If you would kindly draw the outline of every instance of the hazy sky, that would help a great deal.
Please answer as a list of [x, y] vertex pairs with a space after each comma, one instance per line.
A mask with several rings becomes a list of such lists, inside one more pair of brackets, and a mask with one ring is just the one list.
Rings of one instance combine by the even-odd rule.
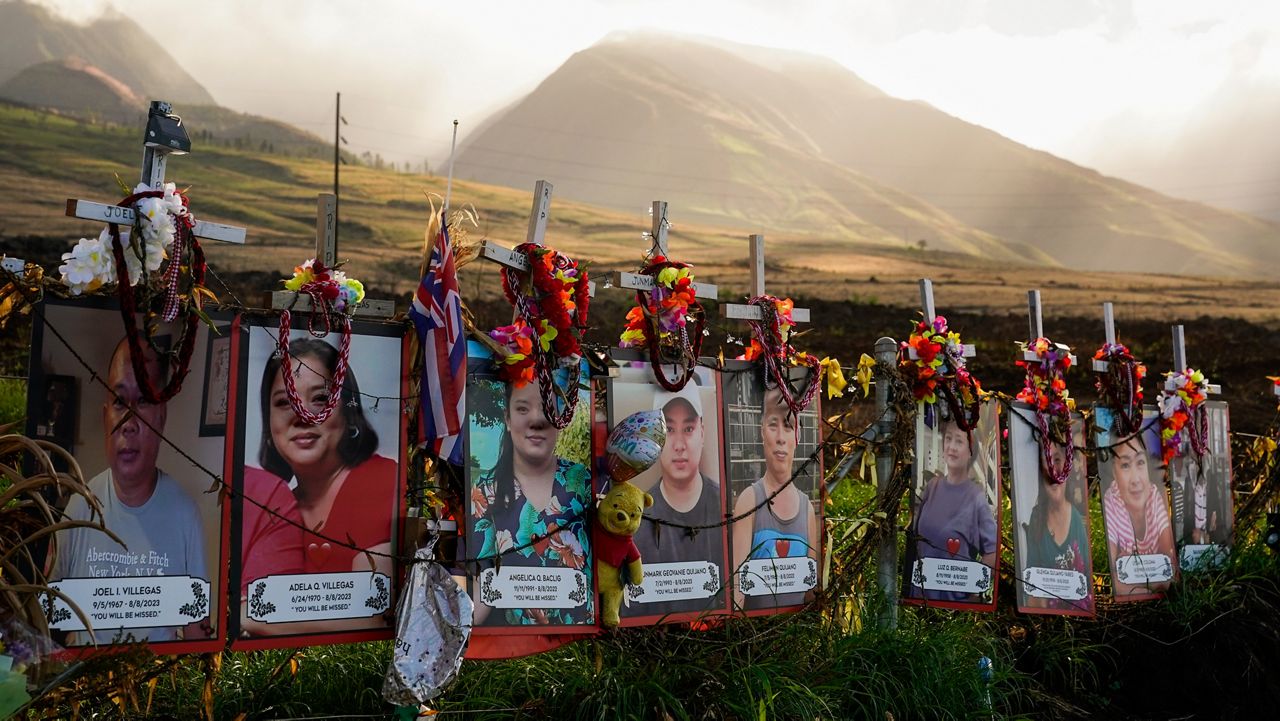
[[[39, 0], [70, 17], [87, 20], [110, 8], [133, 15], [154, 35], [171, 38], [167, 48], [223, 105], [287, 120], [324, 135], [332, 134], [333, 92], [341, 89], [351, 146], [399, 158], [427, 156], [438, 168], [447, 149], [451, 119], [461, 118], [463, 133], [493, 110], [529, 90], [576, 51], [588, 47], [613, 30], [648, 28], [712, 36], [827, 55], [892, 95], [921, 100], [1031, 146], [1140, 182], [1217, 184], [1222, 195], [1259, 191], [1258, 180], [1279, 175], [1280, 144], [1272, 122], [1262, 124], [1270, 150], [1259, 157], [1256, 147], [1181, 153], [1188, 137], [1222, 134], [1263, 105], [1280, 112], [1280, 5], [1265, 1], [1083, 0], [884, 0], [880, 2], [728, 0], [596, 0], [428, 3], [405, 0], [230, 0], [167, 3], [158, 15], [152, 2], [117, 0]], [[1255, 173], [1241, 175], [1244, 161], [1252, 161]]]

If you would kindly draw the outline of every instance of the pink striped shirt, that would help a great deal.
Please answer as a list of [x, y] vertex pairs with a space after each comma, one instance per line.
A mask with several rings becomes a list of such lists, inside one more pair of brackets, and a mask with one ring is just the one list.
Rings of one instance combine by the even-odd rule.
[[1168, 509], [1154, 484], [1149, 484], [1149, 492], [1144, 502], [1145, 532], [1142, 538], [1136, 538], [1130, 513], [1118, 489], [1118, 483], [1114, 482], [1104, 495], [1103, 503], [1108, 541], [1115, 545], [1117, 552], [1122, 555], [1136, 554], [1141, 555], [1156, 554], [1162, 535], [1169, 531], [1170, 527]]

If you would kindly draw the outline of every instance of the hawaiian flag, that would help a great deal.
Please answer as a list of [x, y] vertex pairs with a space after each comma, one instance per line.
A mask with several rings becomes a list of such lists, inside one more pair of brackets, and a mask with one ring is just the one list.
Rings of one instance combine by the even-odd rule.
[[461, 466], [463, 445], [460, 430], [465, 420], [466, 349], [455, 261], [442, 211], [439, 232], [425, 273], [415, 293], [409, 313], [416, 327], [423, 356], [420, 396], [421, 414], [419, 425], [421, 442], [430, 443], [436, 456]]

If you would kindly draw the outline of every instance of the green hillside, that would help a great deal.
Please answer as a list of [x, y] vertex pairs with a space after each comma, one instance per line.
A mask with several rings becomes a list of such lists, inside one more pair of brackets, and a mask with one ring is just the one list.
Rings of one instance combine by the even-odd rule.
[[[1280, 284], [1151, 274], [1061, 271], [927, 248], [862, 244], [824, 234], [767, 231], [769, 291], [779, 294], [866, 304], [916, 305], [918, 277], [933, 277], [939, 284], [939, 306], [958, 311], [1021, 312], [1027, 287], [1045, 288], [1046, 314], [1096, 315], [1103, 300], [1116, 302], [1117, 317], [1166, 317], [1171, 306], [1190, 316], [1202, 313], [1273, 321], [1280, 302]], [[65, 198], [82, 198], [112, 203], [120, 197], [116, 174], [132, 187], [139, 173], [141, 129], [99, 125], [0, 103], [0, 251], [42, 263], [53, 272], [77, 238], [101, 231], [97, 224], [64, 217]], [[332, 162], [200, 142], [201, 126], [193, 123], [194, 153], [169, 160], [169, 179], [189, 188], [194, 212], [200, 218], [248, 227], [247, 245], [206, 244], [208, 257], [218, 273], [239, 275], [238, 287], [267, 290], [313, 251], [316, 194], [332, 189]], [[342, 171], [340, 255], [350, 260], [348, 269], [382, 297], [407, 294], [416, 284], [421, 244], [429, 210], [427, 193], [444, 194], [444, 178], [345, 165]], [[597, 279], [609, 270], [633, 270], [645, 246], [640, 234], [651, 224], [642, 204], [628, 214], [555, 197], [546, 238], [549, 244], [589, 261]], [[673, 201], [669, 213], [674, 225], [670, 238], [673, 255], [696, 265], [699, 278], [719, 284], [722, 298], [741, 296], [747, 289], [747, 231], [686, 222], [690, 209]], [[521, 190], [457, 181], [452, 203], [474, 207], [481, 221], [472, 238], [490, 238], [509, 246], [525, 239], [532, 187]], [[492, 297], [500, 292], [491, 265], [477, 262], [462, 271], [467, 298]]]

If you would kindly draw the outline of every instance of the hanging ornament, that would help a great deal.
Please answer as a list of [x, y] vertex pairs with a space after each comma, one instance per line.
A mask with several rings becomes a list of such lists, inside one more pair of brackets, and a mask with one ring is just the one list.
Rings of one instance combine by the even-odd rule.
[[[308, 322], [308, 330], [313, 337], [324, 338], [332, 331], [335, 315], [342, 333], [337, 360], [330, 383], [330, 390], [325, 405], [316, 412], [298, 396], [290, 355], [291, 313], [288, 307], [281, 311], [277, 344], [287, 397], [295, 414], [309, 425], [320, 425], [328, 419], [341, 398], [349, 363], [349, 353], [351, 330], [351, 316], [365, 295], [363, 284], [340, 270], [328, 268], [319, 259], [310, 259], [295, 268], [293, 276], [283, 284], [285, 289], [295, 292], [299, 298], [304, 294], [311, 299], [312, 309]], [[323, 330], [316, 330], [317, 315], [324, 320]]]
[[[1071, 366], [1070, 348], [1055, 344], [1043, 336], [1028, 343], [1018, 343], [1024, 352], [1031, 352], [1036, 356], [1036, 360], [1019, 360], [1016, 364], [1026, 370], [1024, 386], [1017, 396], [1017, 400], [1030, 404], [1033, 408], [1041, 439], [1042, 467], [1053, 483], [1064, 483], [1071, 473], [1075, 452], [1070, 413], [1074, 405], [1066, 386], [1065, 375]], [[1061, 466], [1053, 464], [1052, 448], [1054, 444], [1063, 446], [1066, 452]]]
[[[647, 347], [651, 367], [659, 384], [668, 391], [680, 391], [693, 375], [701, 349], [705, 331], [705, 312], [696, 297], [693, 285], [694, 276], [690, 266], [672, 261], [659, 254], [639, 272], [653, 279], [653, 291], [636, 290], [636, 304], [627, 314], [627, 325], [620, 338], [620, 346], [624, 348]], [[665, 367], [672, 363], [679, 369], [677, 379], [667, 379]]]
[[[917, 322], [914, 332], [900, 345], [899, 366], [912, 388], [914, 397], [928, 406], [938, 403], [940, 394], [957, 426], [968, 434], [976, 428], [980, 416], [983, 393], [980, 383], [967, 369], [963, 343], [959, 334], [950, 330], [944, 316], [938, 316], [928, 322], [922, 320]], [[916, 356], [913, 360], [910, 356], [913, 349]]]
[[495, 329], [489, 335], [509, 352], [498, 360], [499, 375], [506, 381], [521, 386], [537, 377], [544, 413], [551, 424], [558, 429], [568, 427], [578, 404], [578, 374], [571, 371], [567, 389], [563, 389], [555, 382], [554, 373], [559, 368], [575, 369], [581, 359], [581, 337], [587, 326], [589, 286], [586, 270], [579, 267], [577, 262], [554, 250], [534, 243], [523, 243], [513, 250], [527, 260], [527, 272], [504, 267], [501, 274], [504, 294], [516, 311], [517, 318], [513, 324]]
[[[811, 354], [795, 350], [790, 342], [794, 322], [792, 318], [793, 301], [768, 295], [752, 297], [747, 303], [760, 309], [761, 319], [747, 321], [752, 331], [752, 340], [745, 350], [743, 358], [750, 361], [762, 360], [766, 387], [777, 387], [790, 412], [796, 416], [809, 406], [821, 386], [823, 371], [821, 361]], [[809, 369], [804, 389], [796, 395], [790, 386], [788, 370], [792, 367], [804, 367]]]
[[1106, 343], [1094, 355], [1095, 360], [1107, 363], [1107, 371], [1097, 374], [1096, 383], [1100, 405], [1112, 409], [1118, 421], [1118, 429], [1123, 436], [1128, 437], [1140, 432], [1143, 416], [1143, 392], [1141, 383], [1146, 374], [1146, 367], [1136, 359], [1127, 347], [1119, 343]]
[[1206, 404], [1209, 380], [1201, 371], [1189, 368], [1166, 374], [1168, 382], [1161, 394], [1160, 405], [1160, 421], [1163, 461], [1167, 464], [1172, 458], [1182, 455], [1182, 444], [1185, 437], [1196, 457], [1201, 457], [1207, 452], [1208, 434], [1207, 409]]

